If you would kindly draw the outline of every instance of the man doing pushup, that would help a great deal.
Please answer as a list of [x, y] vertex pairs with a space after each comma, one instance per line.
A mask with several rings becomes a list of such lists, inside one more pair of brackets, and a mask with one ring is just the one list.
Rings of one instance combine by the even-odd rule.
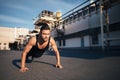
[[50, 31], [51, 33], [50, 28], [48, 25], [49, 24], [43, 23], [41, 23], [40, 26], [41, 26], [39, 34], [31, 38], [25, 48], [23, 52], [22, 51], [21, 62], [21, 66], [20, 71], [23, 72], [27, 72], [25, 71], [29, 70], [25, 65], [26, 61], [30, 55], [32, 58], [32, 59], [37, 58], [42, 56], [43, 54], [49, 47], [50, 45], [52, 47], [56, 56], [56, 62], [57, 60], [56, 67], [58, 68], [62, 68], [62, 66], [60, 62], [60, 55], [56, 44], [54, 39], [50, 36]]

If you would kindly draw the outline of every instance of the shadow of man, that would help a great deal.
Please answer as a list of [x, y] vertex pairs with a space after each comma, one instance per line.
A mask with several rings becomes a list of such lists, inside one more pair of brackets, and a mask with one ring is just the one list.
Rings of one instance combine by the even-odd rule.
[[21, 62], [21, 59], [16, 59], [12, 61], [12, 64], [19, 69], [21, 68], [19, 64], [17, 64]]
[[[19, 69], [21, 68], [19, 64], [21, 63], [21, 59], [16, 59], [12, 61], [12, 64]], [[31, 63], [32, 62], [45, 64], [50, 65], [54, 67], [55, 67], [55, 65], [47, 62], [39, 61], [35, 61], [29, 60], [25, 62], [27, 63]]]
[[40, 61], [34, 61], [32, 62], [39, 63], [50, 65], [54, 67], [55, 67], [55, 65], [51, 63]]
[[[14, 59], [12, 62], [13, 65], [19, 69], [21, 68], [19, 64], [21, 63], [21, 59]], [[31, 60], [27, 60], [26, 63], [31, 63], [33, 61]]]

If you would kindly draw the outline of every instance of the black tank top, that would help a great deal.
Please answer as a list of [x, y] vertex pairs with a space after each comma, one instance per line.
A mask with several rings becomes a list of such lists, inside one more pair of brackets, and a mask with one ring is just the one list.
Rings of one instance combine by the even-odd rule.
[[41, 49], [38, 48], [38, 43], [37, 45], [38, 41], [38, 36], [40, 35], [36, 35], [36, 45], [32, 47], [28, 54], [28, 56], [32, 56], [38, 58], [36, 57], [41, 57], [46, 50], [48, 50], [50, 41], [50, 36], [48, 42], [45, 48]]

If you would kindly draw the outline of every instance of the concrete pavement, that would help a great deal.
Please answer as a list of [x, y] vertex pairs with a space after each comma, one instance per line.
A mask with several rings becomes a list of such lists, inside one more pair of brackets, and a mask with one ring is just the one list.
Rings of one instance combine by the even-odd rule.
[[54, 65], [56, 63], [56, 59], [54, 54], [52, 53], [54, 52], [49, 52], [49, 54], [45, 54], [40, 58], [36, 58], [32, 63], [28, 63], [26, 64], [29, 69], [30, 69], [28, 72], [24, 73], [19, 72], [20, 64], [21, 51], [0, 51], [0, 80], [120, 80], [120, 51], [116, 51], [104, 52], [98, 51], [82, 50], [76, 51], [78, 50], [60, 50], [61, 56], [61, 64], [62, 64], [64, 68], [62, 69], [55, 68]]

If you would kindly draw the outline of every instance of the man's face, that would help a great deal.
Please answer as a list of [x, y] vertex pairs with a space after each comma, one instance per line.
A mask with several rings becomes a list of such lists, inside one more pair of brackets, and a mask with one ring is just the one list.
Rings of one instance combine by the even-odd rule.
[[41, 35], [44, 41], [48, 41], [48, 40], [50, 36], [50, 30], [42, 30], [41, 33]]

